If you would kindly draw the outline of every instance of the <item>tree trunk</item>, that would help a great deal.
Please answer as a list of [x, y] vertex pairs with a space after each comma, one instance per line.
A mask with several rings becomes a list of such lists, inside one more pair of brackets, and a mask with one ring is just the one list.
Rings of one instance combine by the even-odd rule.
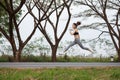
[[55, 45], [53, 46], [52, 47], [52, 62], [56, 62], [57, 61], [56, 54], [57, 50], [57, 46]]
[[16, 51], [15, 57], [14, 60], [16, 62], [20, 62], [21, 60], [21, 51]]
[[120, 63], [120, 49], [119, 47], [118, 54], [118, 60]]

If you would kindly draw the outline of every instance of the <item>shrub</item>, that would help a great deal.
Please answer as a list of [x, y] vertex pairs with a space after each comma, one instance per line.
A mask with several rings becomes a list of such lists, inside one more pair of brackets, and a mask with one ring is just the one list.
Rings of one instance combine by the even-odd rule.
[[[85, 57], [75, 56], [71, 56], [66, 55], [62, 56], [58, 56], [57, 58], [57, 62], [110, 62], [110, 58], [91, 58]], [[29, 55], [25, 56], [21, 56], [21, 62], [51, 62], [51, 56], [44, 55], [36, 56], [32, 55]], [[13, 62], [14, 60], [13, 56], [6, 55], [2, 55], [1, 57], [0, 55], [0, 62]], [[115, 57], [114, 59], [116, 63], [117, 59], [117, 58]]]
[[0, 62], [9, 62], [9, 56], [7, 55], [2, 55], [0, 58]]

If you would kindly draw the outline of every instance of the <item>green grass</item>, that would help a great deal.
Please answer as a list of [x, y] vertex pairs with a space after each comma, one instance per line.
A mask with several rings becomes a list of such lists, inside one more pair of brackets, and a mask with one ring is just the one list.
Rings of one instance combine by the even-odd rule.
[[105, 68], [52, 68], [48, 69], [44, 68], [45, 69], [12, 69], [4, 68], [0, 68], [0, 80], [120, 80], [120, 67], [105, 67], [107, 68], [103, 67]]

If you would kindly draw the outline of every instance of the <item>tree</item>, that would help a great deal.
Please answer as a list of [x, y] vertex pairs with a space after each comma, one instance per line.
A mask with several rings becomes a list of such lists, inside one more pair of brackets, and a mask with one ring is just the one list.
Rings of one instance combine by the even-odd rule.
[[[38, 25], [38, 28], [40, 31], [45, 37], [47, 41], [50, 45], [52, 52], [52, 61], [55, 62], [56, 60], [56, 54], [59, 43], [63, 37], [67, 29], [71, 18], [70, 7], [73, 1], [74, 0], [62, 0], [57, 2], [57, 0], [32, 0], [33, 6], [35, 6], [37, 10], [38, 14], [39, 15], [34, 15], [36, 14], [31, 11], [30, 13], [31, 15], [35, 20]], [[64, 27], [62, 28], [64, 29], [58, 37], [58, 30], [59, 32], [58, 28], [61, 26], [59, 26], [60, 22], [59, 21], [61, 16], [64, 11], [65, 9], [66, 11], [66, 15], [68, 15], [68, 20], [67, 18], [66, 23]], [[51, 29], [49, 28], [52, 27], [52, 31], [54, 35], [53, 37], [52, 35], [52, 39], [50, 38], [48, 32], [47, 34], [47, 30]], [[30, 3], [28, 6], [27, 4], [28, 11], [32, 9]], [[53, 18], [50, 17], [54, 16], [55, 21], [54, 22]]]
[[[6, 14], [7, 18], [6, 18], [8, 22], [7, 25], [5, 24], [0, 25], [0, 31], [8, 41], [10, 44], [11, 45], [14, 57], [15, 62], [16, 61], [20, 61], [21, 57], [22, 51], [24, 47], [28, 42], [34, 34], [36, 30], [37, 26], [36, 28], [36, 24], [35, 23], [34, 28], [30, 35], [29, 35], [25, 41], [22, 40], [19, 28], [20, 24], [29, 12], [26, 13], [22, 19], [18, 21], [17, 18], [18, 16], [17, 15], [21, 10], [21, 9], [25, 3], [27, 1], [25, 0], [21, 0], [20, 2], [16, 0], [0, 0], [0, 8], [3, 8]], [[18, 2], [17, 4], [15, 3]], [[3, 18], [5, 18], [4, 16]]]
[[[94, 28], [94, 29], [98, 29], [100, 26], [101, 25], [108, 28], [108, 31], [102, 31], [102, 33], [100, 35], [104, 33], [109, 33], [110, 36], [117, 52], [118, 54], [118, 59], [120, 62], [120, 22], [119, 24], [120, 19], [119, 21], [120, 15], [119, 17], [120, 13], [120, 1], [118, 0], [79, 0], [75, 2], [81, 5], [84, 5], [89, 7], [89, 9], [85, 11], [87, 14], [86, 13], [87, 17], [90, 16], [100, 17], [105, 23], [103, 23], [95, 24], [97, 23], [90, 25], [95, 27]], [[114, 14], [113, 13], [112, 20], [109, 16], [111, 10], [112, 10]], [[99, 27], [96, 27], [97, 26]]]

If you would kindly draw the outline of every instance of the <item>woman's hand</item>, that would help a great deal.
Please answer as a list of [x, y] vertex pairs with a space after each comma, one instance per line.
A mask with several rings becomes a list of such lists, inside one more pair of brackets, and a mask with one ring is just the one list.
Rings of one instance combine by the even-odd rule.
[[75, 31], [71, 29], [70, 32], [71, 36], [72, 34], [73, 36]]
[[73, 29], [69, 29], [70, 34], [73, 35]]

